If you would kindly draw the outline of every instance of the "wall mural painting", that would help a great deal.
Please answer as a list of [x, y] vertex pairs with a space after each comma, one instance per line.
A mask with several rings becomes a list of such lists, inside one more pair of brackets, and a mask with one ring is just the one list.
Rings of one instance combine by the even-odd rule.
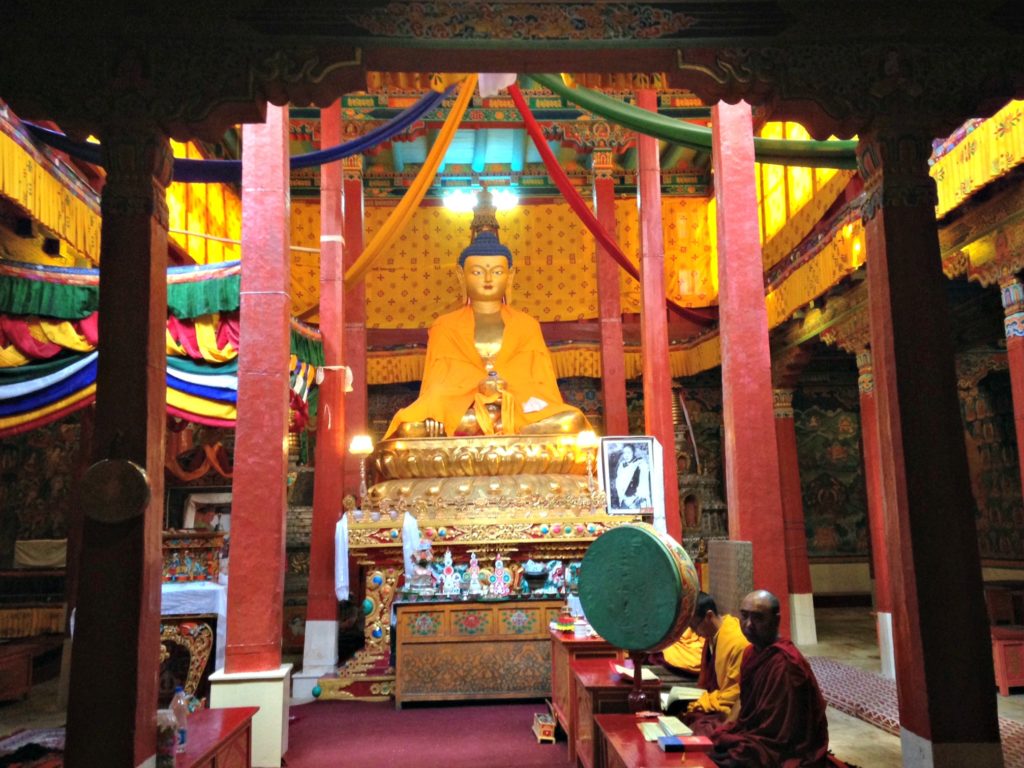
[[0, 568], [12, 564], [15, 540], [64, 538], [67, 534], [68, 512], [74, 465], [78, 457], [79, 427], [76, 416], [0, 441]]
[[1022, 501], [1009, 374], [1005, 370], [988, 374], [976, 387], [960, 391], [960, 402], [964, 425], [972, 491], [977, 507], [976, 513], [980, 556], [988, 560], [1024, 560], [1024, 505]]
[[850, 393], [831, 389], [823, 392], [798, 390], [794, 398], [795, 421], [806, 531], [808, 535], [808, 556], [815, 558], [867, 557], [869, 553], [866, 492], [861, 458], [860, 425], [855, 388]]

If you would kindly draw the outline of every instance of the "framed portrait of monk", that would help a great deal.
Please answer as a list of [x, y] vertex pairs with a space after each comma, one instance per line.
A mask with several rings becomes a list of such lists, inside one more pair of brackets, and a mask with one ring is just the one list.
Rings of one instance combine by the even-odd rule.
[[641, 436], [602, 437], [599, 470], [599, 482], [606, 495], [608, 514], [651, 514], [655, 505], [654, 494], [654, 438]]

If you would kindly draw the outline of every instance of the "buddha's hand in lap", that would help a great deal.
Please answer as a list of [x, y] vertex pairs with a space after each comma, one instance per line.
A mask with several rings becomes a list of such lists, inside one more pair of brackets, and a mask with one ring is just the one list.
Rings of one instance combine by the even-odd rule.
[[507, 389], [507, 382], [499, 377], [488, 377], [481, 381], [478, 386], [478, 392], [486, 397], [490, 397], [499, 395]]

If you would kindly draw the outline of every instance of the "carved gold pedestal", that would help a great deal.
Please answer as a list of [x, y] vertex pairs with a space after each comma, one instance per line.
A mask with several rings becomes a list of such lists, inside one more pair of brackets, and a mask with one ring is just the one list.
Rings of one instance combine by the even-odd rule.
[[349, 551], [361, 570], [364, 583], [365, 647], [339, 668], [337, 675], [319, 679], [322, 699], [383, 699], [394, 692], [394, 670], [390, 664], [391, 605], [403, 581], [402, 526], [406, 511], [415, 517], [422, 536], [432, 541], [435, 558], [450, 548], [456, 564], [467, 563], [470, 551], [476, 553], [482, 569], [491, 567], [497, 553], [502, 555], [506, 569], [533, 560], [580, 561], [591, 541], [610, 528], [636, 519], [631, 516], [607, 516], [603, 494], [592, 492], [587, 476], [587, 455], [576, 447], [574, 437], [546, 436], [394, 439], [380, 443], [371, 461], [380, 481], [370, 489], [368, 509], [350, 512]]

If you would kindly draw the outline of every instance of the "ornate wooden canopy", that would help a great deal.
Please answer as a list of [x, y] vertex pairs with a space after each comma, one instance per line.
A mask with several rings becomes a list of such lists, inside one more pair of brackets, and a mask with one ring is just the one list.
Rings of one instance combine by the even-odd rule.
[[818, 137], [859, 133], [878, 120], [914, 120], [931, 135], [944, 135], [969, 116], [985, 116], [1023, 90], [1024, 30], [1014, 0], [976, 0], [967, 12], [958, 0], [938, 0], [925, 4], [854, 0], [747, 0], [743, 2], [495, 2], [349, 3], [320, 0], [284, 4], [253, 0], [219, 3], [62, 3], [55, 0], [22, 0], [4, 6], [4, 45], [0, 47], [0, 94], [24, 118], [50, 118], [76, 133], [102, 135], [119, 128], [148, 126], [177, 138], [218, 139], [231, 124], [261, 120], [266, 103], [325, 107], [343, 94], [366, 89], [368, 72], [481, 71], [665, 72], [670, 87], [690, 90], [706, 103], [743, 99], [766, 106], [775, 118], [798, 118]]

